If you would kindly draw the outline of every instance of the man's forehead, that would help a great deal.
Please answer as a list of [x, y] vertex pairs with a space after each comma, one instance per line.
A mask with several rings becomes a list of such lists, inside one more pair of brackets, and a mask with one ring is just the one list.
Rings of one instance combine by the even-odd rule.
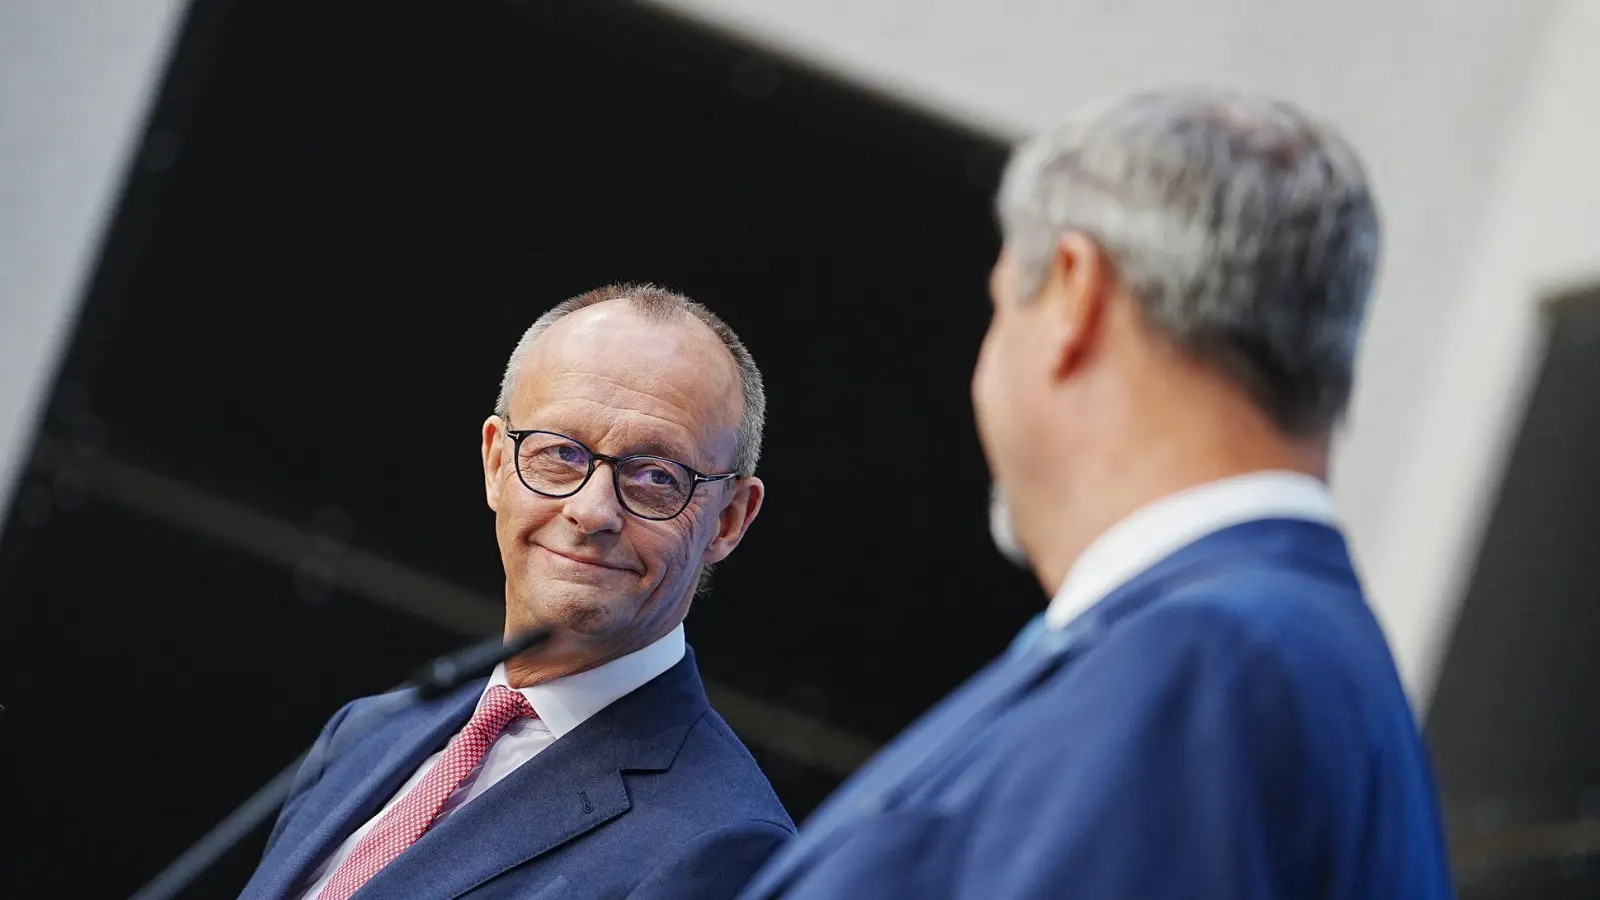
[[686, 314], [663, 318], [641, 316], [621, 301], [610, 301], [572, 313], [556, 322], [534, 343], [521, 376], [518, 391], [526, 402], [537, 404], [572, 400], [604, 402], [608, 393], [620, 403], [687, 413], [696, 421], [679, 423], [698, 431], [736, 426], [740, 404], [738, 372], [730, 354], [713, 332], [695, 317]]
[[597, 355], [639, 360], [668, 360], [689, 357], [709, 373], [721, 374], [721, 362], [731, 362], [726, 349], [705, 324], [688, 314], [673, 314], [665, 317], [641, 315], [622, 300], [612, 300], [576, 311], [554, 322], [532, 349], [535, 355], [560, 359], [573, 356], [592, 358]]

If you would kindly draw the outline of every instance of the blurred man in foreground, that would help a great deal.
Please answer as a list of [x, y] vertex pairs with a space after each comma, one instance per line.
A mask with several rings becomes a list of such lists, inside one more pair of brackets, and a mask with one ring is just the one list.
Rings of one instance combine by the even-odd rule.
[[343, 900], [358, 891], [361, 898], [716, 898], [732, 896], [794, 828], [752, 757], [709, 705], [681, 626], [705, 568], [731, 554], [760, 510], [764, 485], [754, 476], [766, 407], [760, 375], [747, 350], [728, 326], [698, 303], [653, 286], [602, 288], [560, 304], [536, 322], [515, 349], [506, 370], [497, 409], [482, 426], [483, 475], [506, 576], [506, 632], [552, 628], [551, 641], [437, 703], [420, 705], [405, 691], [356, 701], [335, 714], [304, 764], [245, 897]]
[[1221, 94], [1158, 91], [1128, 98], [1021, 148], [1009, 166], [997, 205], [1005, 242], [991, 281], [993, 316], [972, 383], [980, 431], [996, 485], [995, 534], [1007, 554], [1029, 565], [1053, 600], [1008, 652], [939, 705], [854, 776], [753, 880], [744, 897], [1188, 900], [1443, 898], [1451, 893], [1430, 765], [1382, 633], [1366, 604], [1325, 488], [1331, 434], [1349, 401], [1356, 345], [1380, 247], [1377, 212], [1357, 156], [1332, 132], [1285, 103]]

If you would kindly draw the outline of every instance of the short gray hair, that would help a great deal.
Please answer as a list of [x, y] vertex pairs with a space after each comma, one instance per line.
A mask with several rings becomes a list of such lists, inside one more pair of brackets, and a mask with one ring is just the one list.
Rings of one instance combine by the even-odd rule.
[[509, 422], [509, 406], [518, 375], [535, 342], [558, 320], [585, 308], [613, 300], [624, 300], [636, 312], [650, 320], [666, 322], [678, 317], [691, 317], [703, 323], [717, 336], [734, 360], [739, 373], [742, 407], [736, 442], [734, 463], [735, 471], [744, 478], [753, 475], [760, 457], [766, 405], [762, 376], [747, 348], [729, 325], [705, 306], [681, 294], [651, 284], [619, 283], [595, 289], [561, 302], [539, 317], [526, 331], [512, 352], [504, 372], [494, 413]]
[[1030, 299], [1043, 288], [1056, 242], [1067, 231], [1083, 232], [1103, 249], [1149, 324], [1191, 357], [1239, 383], [1282, 430], [1298, 436], [1320, 432], [1337, 424], [1350, 400], [1357, 343], [1380, 252], [1379, 216], [1361, 164], [1353, 149], [1332, 129], [1285, 102], [1218, 91], [1180, 90], [1137, 93], [1021, 146], [1010, 160], [997, 200], [997, 217]]

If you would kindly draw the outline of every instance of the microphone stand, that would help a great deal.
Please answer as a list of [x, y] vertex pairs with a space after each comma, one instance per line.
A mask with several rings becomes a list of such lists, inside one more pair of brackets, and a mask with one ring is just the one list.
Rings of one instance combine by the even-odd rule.
[[[215, 863], [276, 814], [286, 800], [294, 779], [307, 754], [307, 750], [225, 817], [135, 894], [130, 900], [170, 900], [179, 896]], [[394, 689], [415, 688], [415, 702], [429, 702], [476, 678], [488, 674], [497, 665], [546, 642], [552, 634], [545, 628], [518, 635], [509, 641], [495, 638], [433, 660], [418, 669], [409, 680]]]

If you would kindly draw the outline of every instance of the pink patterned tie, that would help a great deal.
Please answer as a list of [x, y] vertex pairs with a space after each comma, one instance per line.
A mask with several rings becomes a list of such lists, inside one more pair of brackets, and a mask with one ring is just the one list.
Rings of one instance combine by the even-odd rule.
[[318, 896], [318, 900], [345, 900], [425, 833], [448, 799], [461, 784], [481, 763], [489, 748], [511, 721], [520, 717], [537, 717], [523, 694], [500, 685], [490, 687], [469, 722], [449, 743], [439, 760], [415, 787], [385, 813], [357, 844]]

